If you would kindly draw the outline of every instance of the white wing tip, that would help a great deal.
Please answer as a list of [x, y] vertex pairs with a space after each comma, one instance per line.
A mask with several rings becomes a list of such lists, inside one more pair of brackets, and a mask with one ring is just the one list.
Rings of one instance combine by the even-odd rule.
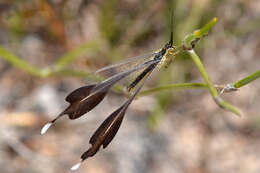
[[49, 129], [52, 124], [50, 121], [49, 123], [45, 124], [41, 130], [41, 135], [45, 134], [48, 129]]
[[77, 170], [80, 166], [82, 162], [78, 162], [78, 163], [71, 167], [72, 172], [73, 171]]

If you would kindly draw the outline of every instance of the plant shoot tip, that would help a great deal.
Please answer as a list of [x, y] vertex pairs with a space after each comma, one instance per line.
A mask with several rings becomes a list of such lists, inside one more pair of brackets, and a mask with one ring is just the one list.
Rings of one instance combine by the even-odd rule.
[[195, 30], [193, 34], [194, 34], [195, 37], [199, 37], [201, 32], [199, 31], [201, 30]]

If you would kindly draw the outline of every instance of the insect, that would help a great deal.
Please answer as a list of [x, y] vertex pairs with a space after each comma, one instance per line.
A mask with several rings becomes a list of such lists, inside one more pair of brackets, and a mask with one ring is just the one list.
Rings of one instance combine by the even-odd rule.
[[160, 50], [140, 56], [126, 60], [127, 61], [113, 65], [107, 66], [95, 72], [99, 73], [107, 71], [112, 70], [112, 71], [119, 67], [126, 65], [126, 66], [141, 59], [145, 61], [141, 64], [137, 64], [129, 69], [113, 75], [104, 80], [99, 83], [90, 84], [79, 88], [73, 91], [67, 96], [65, 100], [71, 104], [54, 119], [46, 124], [41, 130], [41, 134], [44, 134], [53, 123], [57, 120], [64, 115], [68, 115], [69, 118], [73, 120], [78, 118], [90, 111], [100, 103], [104, 98], [113, 85], [118, 82], [135, 72], [140, 71], [135, 79], [130, 82], [127, 86], [127, 91], [129, 92], [134, 91], [130, 97], [117, 109], [107, 117], [91, 137], [89, 142], [91, 146], [88, 150], [81, 155], [81, 161], [72, 167], [71, 170], [75, 170], [78, 169], [81, 163], [88, 158], [93, 156], [99, 151], [100, 147], [106, 148], [114, 138], [116, 134], [119, 129], [125, 115], [127, 109], [139, 92], [145, 83], [151, 75], [156, 68], [166, 67], [170, 64], [172, 60], [178, 53], [180, 49], [179, 49], [173, 45], [173, 23], [173, 14], [171, 17], [171, 27], [170, 38], [169, 42], [164, 45]]

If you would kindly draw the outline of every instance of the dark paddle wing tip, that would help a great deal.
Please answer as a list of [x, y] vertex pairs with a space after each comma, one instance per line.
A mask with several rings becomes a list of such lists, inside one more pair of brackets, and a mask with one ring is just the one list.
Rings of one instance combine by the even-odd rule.
[[93, 84], [82, 87], [81, 87], [75, 90], [68, 95], [65, 100], [71, 104], [65, 109], [65, 110], [49, 123], [45, 124], [41, 130], [41, 134], [44, 134], [51, 126], [54, 122], [62, 116], [67, 114], [68, 115], [70, 119], [76, 119], [80, 117], [86, 113], [90, 111], [95, 107], [103, 100], [107, 93], [110, 87], [106, 87], [99, 91], [92, 91], [96, 85], [97, 84]]
[[105, 141], [106, 137], [110, 131], [111, 128], [113, 128], [113, 124], [117, 122], [119, 116], [125, 113], [125, 109], [122, 113], [123, 108], [124, 110], [125, 108], [125, 104], [123, 105], [108, 116], [98, 128], [95, 132], [90, 139], [89, 143], [93, 145], [94, 145], [99, 142], [101, 142], [100, 146], [101, 144], [102, 146], [104, 139]]
[[76, 102], [71, 102], [71, 104], [69, 106], [63, 113], [68, 115], [70, 119], [76, 119], [80, 117], [86, 113], [90, 111], [94, 108], [103, 100], [107, 93], [109, 88], [107, 90], [103, 90], [92, 94], [88, 96], [87, 97], [80, 100], [74, 101]]
[[95, 84], [89, 84], [91, 85], [84, 86], [77, 89], [71, 92], [65, 99], [67, 102], [71, 103], [82, 99], [86, 97], [90, 94], [92, 89], [97, 85]]
[[128, 106], [128, 105], [125, 104], [119, 108], [110, 115], [99, 127], [92, 136], [89, 142], [92, 146], [85, 152], [83, 153], [81, 157], [82, 161], [86, 160], [86, 159], [95, 155], [99, 150], [102, 145], [105, 149], [112, 140], [116, 134], [121, 124], [124, 117], [125, 112]]
[[104, 140], [102, 144], [104, 149], [105, 148], [106, 148], [110, 143], [113, 139], [117, 133], [122, 123], [125, 113], [126, 109], [123, 110], [123, 111], [119, 113], [117, 118], [114, 123], [113, 123], [111, 127], [107, 133]]
[[76, 119], [80, 117], [86, 113], [90, 111], [94, 108], [103, 100], [107, 93], [110, 87], [110, 86], [105, 87], [102, 89], [96, 89], [97, 84], [89, 84], [91, 85], [84, 86], [77, 89], [73, 91], [67, 96], [65, 100], [71, 104], [66, 108], [62, 114], [66, 114], [68, 115], [70, 119]]

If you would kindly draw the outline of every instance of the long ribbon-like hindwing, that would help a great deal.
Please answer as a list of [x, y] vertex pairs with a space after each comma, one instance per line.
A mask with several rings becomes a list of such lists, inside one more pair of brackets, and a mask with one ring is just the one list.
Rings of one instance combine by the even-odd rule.
[[[149, 73], [145, 78], [142, 83], [131, 97], [120, 107], [111, 114], [106, 119], [99, 127], [92, 136], [89, 142], [92, 146], [85, 152], [83, 153], [81, 157], [82, 161], [81, 162], [90, 157], [94, 156], [98, 151], [103, 144], [103, 148], [106, 148], [113, 139], [117, 133], [121, 125], [127, 109], [135, 97], [141, 89], [143, 86], [145, 82], [149, 77], [154, 69], [152, 69]], [[157, 66], [155, 64], [154, 68]]]
[[158, 63], [158, 60], [148, 60], [148, 61], [129, 70], [118, 74], [116, 74], [98, 84], [93, 84], [82, 87], [77, 89], [72, 92], [66, 97], [66, 101], [70, 103], [70, 105], [61, 113], [54, 119], [50, 122], [48, 123], [42, 128], [41, 133], [42, 134], [46, 133], [46, 132], [54, 122], [64, 115], [68, 115], [70, 119], [76, 119], [80, 117], [94, 108], [103, 100], [109, 90], [114, 84], [132, 73], [149, 65]]
[[[92, 147], [85, 152], [81, 157], [82, 160], [84, 160], [88, 158], [89, 157], [94, 156], [99, 149], [102, 144], [104, 148], [104, 142], [109, 136], [114, 136], [117, 132], [121, 124], [127, 107], [126, 108], [125, 104], [111, 114], [101, 125], [96, 131], [92, 137], [91, 136], [90, 142], [92, 145]], [[113, 135], [112, 134], [113, 132]]]

